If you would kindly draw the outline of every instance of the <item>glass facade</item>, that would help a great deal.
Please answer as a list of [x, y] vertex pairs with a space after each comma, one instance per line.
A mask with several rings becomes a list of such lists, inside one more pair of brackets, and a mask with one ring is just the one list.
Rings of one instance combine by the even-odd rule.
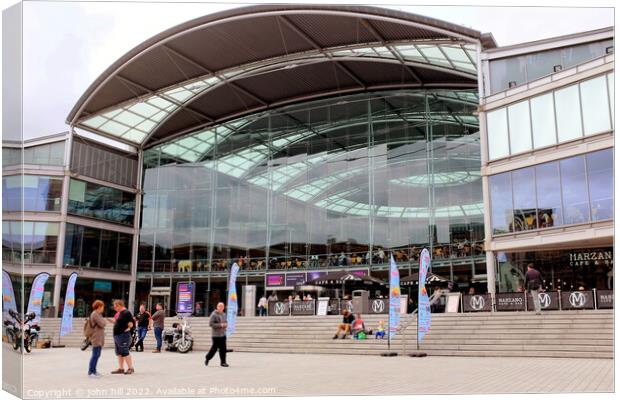
[[3, 262], [31, 264], [55, 264], [56, 260], [57, 242], [59, 230], [59, 223], [22, 221], [5, 221], [3, 223], [2, 235], [3, 235]]
[[63, 265], [78, 266], [126, 272], [130, 271], [132, 239], [132, 235], [82, 226], [68, 223], [66, 226], [66, 232]]
[[605, 40], [605, 41], [583, 44], [575, 46], [549, 50], [510, 58], [491, 60], [490, 65], [490, 76], [491, 94], [493, 94], [509, 89], [509, 82], [514, 82], [519, 85], [541, 78], [554, 72], [554, 66], [559, 65], [564, 69], [570, 68], [605, 55], [608, 47], [613, 47], [613, 40]]
[[62, 191], [63, 178], [59, 177], [54, 177], [30, 175], [14, 175], [2, 178], [2, 183], [3, 211], [8, 212], [29, 211], [33, 212], [42, 211], [60, 211]]
[[399, 262], [414, 261], [422, 247], [432, 248], [435, 260], [471, 261], [470, 276], [475, 257], [481, 257], [484, 232], [478, 118], [472, 115], [478, 103], [475, 91], [413, 91], [388, 92], [348, 96], [302, 104], [257, 114], [198, 132], [145, 151], [144, 193], [138, 269], [143, 272], [221, 270], [242, 257], [245, 267], [254, 269], [311, 268], [345, 265], [385, 264], [391, 250]]
[[491, 176], [489, 181], [491, 196], [492, 220], [493, 234], [498, 234], [603, 220], [613, 219], [613, 148], [600, 151]]
[[497, 259], [498, 261], [497, 282], [499, 292], [515, 292], [522, 291], [524, 287], [525, 275], [527, 271], [527, 264], [532, 263], [541, 273], [546, 291], [560, 290], [565, 291], [577, 290], [581, 288], [586, 290], [595, 289], [613, 289], [613, 276], [614, 254], [612, 247], [599, 247], [563, 250], [510, 253], [498, 253]]
[[610, 73], [586, 80], [574, 85], [566, 87], [505, 107], [487, 112], [487, 130], [489, 150], [489, 161], [580, 138], [586, 136], [607, 132], [613, 129], [613, 84], [614, 74]]
[[71, 179], [69, 192], [68, 213], [110, 221], [126, 225], [133, 225], [134, 221], [135, 199], [135, 195], [131, 193], [126, 192], [113, 188], [99, 185], [94, 183]]

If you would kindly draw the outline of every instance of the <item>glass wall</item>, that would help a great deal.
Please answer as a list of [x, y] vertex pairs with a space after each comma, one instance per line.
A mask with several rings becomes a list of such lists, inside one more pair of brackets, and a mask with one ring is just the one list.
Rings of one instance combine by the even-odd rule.
[[3, 261], [6, 262], [32, 264], [55, 264], [56, 260], [57, 242], [59, 227], [59, 223], [21, 221], [3, 221], [3, 227], [2, 231], [3, 239]]
[[70, 184], [68, 208], [68, 213], [110, 221], [127, 225], [133, 225], [134, 219], [135, 198], [134, 194], [122, 191], [117, 189], [79, 180], [71, 179]]
[[606, 49], [613, 46], [613, 40], [607, 40], [598, 42], [583, 44], [575, 46], [551, 50], [509, 58], [493, 60], [490, 61], [490, 75], [491, 94], [500, 92], [509, 89], [509, 82], [514, 82], [518, 85], [533, 81], [550, 74], [554, 73], [554, 66], [559, 65], [565, 69], [581, 64], [602, 56], [606, 54]]
[[66, 226], [66, 233], [63, 265], [87, 267], [119, 271], [130, 271], [131, 255], [132, 235], [82, 226], [68, 223]]
[[[64, 165], [64, 159], [65, 141], [64, 141], [35, 146], [25, 147], [23, 150], [23, 164], [44, 165], [56, 165], [60, 166]], [[3, 147], [3, 160], [2, 165], [5, 166], [22, 164], [21, 155], [22, 157], [22, 148], [17, 148]]]
[[498, 264], [497, 283], [499, 292], [515, 292], [524, 290], [525, 274], [527, 270], [527, 264], [532, 263], [541, 273], [546, 291], [563, 290], [561, 291], [601, 289], [613, 289], [613, 268], [614, 262], [613, 247], [596, 247], [565, 250], [510, 253], [497, 253]]
[[614, 73], [586, 80], [577, 84], [560, 89], [505, 107], [493, 110], [487, 113], [487, 130], [489, 146], [489, 161], [543, 147], [609, 131], [613, 128], [613, 85]]
[[482, 258], [483, 212], [479, 143], [478, 119], [472, 115], [478, 102], [475, 91], [403, 91], [348, 96], [306, 103], [254, 115], [201, 131], [145, 151], [144, 191], [139, 256], [139, 271], [197, 271], [226, 269], [232, 261], [242, 260], [244, 267], [253, 269], [308, 268], [385, 264], [391, 250], [400, 263], [415, 262], [422, 247], [430, 247], [438, 260]]
[[491, 176], [490, 183], [493, 234], [499, 234], [603, 220], [613, 219], [613, 148], [600, 151]]
[[2, 183], [3, 211], [60, 211], [63, 179], [62, 177], [54, 177], [30, 175], [15, 175], [2, 178]]

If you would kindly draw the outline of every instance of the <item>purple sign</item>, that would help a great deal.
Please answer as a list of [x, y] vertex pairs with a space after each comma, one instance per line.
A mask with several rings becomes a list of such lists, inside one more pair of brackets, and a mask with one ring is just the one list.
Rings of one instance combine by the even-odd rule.
[[326, 271], [311, 271], [307, 273], [307, 281], [311, 281], [315, 279], [317, 279], [328, 274], [327, 273]]
[[284, 286], [285, 280], [285, 274], [267, 274], [266, 277], [266, 287], [269, 287]]
[[354, 275], [359, 276], [369, 275], [367, 274], [369, 273], [368, 269], [355, 269], [357, 270], [353, 270], [347, 271]]
[[194, 287], [194, 282], [179, 282], [177, 285], [177, 313], [193, 313]]
[[303, 284], [306, 280], [306, 273], [287, 273], [286, 276], [286, 286], [293, 286]]

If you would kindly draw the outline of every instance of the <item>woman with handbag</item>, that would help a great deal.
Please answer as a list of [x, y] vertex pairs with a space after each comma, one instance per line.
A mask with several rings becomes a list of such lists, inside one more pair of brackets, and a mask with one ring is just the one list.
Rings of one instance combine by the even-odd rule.
[[104, 344], [105, 330], [106, 322], [102, 315], [104, 311], [104, 304], [102, 300], [97, 300], [92, 304], [93, 310], [87, 323], [91, 329], [89, 337], [92, 347], [93, 345], [91, 358], [89, 364], [88, 376], [94, 378], [98, 378], [102, 376], [96, 371], [97, 363], [101, 354], [101, 351]]

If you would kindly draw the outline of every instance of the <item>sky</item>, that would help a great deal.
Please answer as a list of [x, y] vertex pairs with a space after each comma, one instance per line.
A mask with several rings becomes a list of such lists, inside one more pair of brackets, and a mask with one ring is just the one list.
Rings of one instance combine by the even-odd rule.
[[[213, 3], [115, 2], [29, 1], [24, 3], [23, 30], [23, 65], [24, 139], [49, 135], [67, 130], [66, 117], [75, 103], [92, 82], [110, 65], [128, 51], [150, 37], [168, 28], [188, 20], [225, 9], [249, 5], [241, 2]], [[483, 32], [491, 32], [500, 46], [524, 42], [606, 27], [614, 25], [614, 12], [609, 3], [595, 1], [587, 4], [607, 7], [590, 8], [564, 7], [537, 7], [541, 2], [524, 0], [520, 3], [536, 7], [494, 7], [492, 2], [478, 1], [477, 4], [490, 4], [486, 6], [451, 5], [447, 6], [417, 6], [414, 0], [384, 3], [360, 0], [356, 4], [371, 4], [429, 16], [465, 26]], [[2, 0], [1, 5], [5, 8], [13, 2]], [[452, 0], [450, 4], [468, 4], [457, 0]], [[318, 0], [311, 3], [330, 3]]]

